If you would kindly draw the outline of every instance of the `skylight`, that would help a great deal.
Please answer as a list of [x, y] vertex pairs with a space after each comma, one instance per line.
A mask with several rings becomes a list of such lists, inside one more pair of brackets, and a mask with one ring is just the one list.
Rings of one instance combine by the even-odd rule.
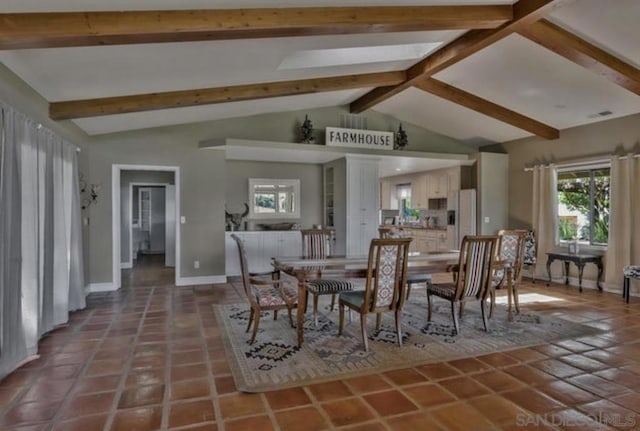
[[439, 42], [433, 42], [431, 43], [422, 43], [395, 45], [373, 46], [345, 48], [311, 50], [297, 51], [291, 54], [284, 59], [277, 69], [298, 69], [322, 67], [399, 61], [412, 60], [417, 60], [422, 58], [442, 44]]

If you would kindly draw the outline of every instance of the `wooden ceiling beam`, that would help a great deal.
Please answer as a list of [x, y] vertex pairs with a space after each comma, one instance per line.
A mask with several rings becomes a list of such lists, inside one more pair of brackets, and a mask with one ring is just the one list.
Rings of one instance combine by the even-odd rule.
[[464, 59], [509, 35], [521, 28], [535, 22], [570, 0], [519, 0], [513, 7], [513, 19], [497, 28], [489, 30], [471, 30], [447, 45], [434, 52], [407, 70], [407, 81], [399, 85], [376, 88], [351, 103], [350, 108], [351, 113], [360, 113], [374, 106], [412, 86], [417, 82], [425, 79]]
[[0, 50], [18, 49], [148, 43], [297, 36], [463, 29], [496, 28], [513, 18], [513, 8], [509, 5], [464, 5], [460, 6], [399, 6], [377, 7], [330, 7], [193, 10], [99, 12], [10, 13], [0, 14]]
[[128, 113], [153, 110], [177, 108], [258, 99], [362, 88], [390, 85], [394, 85], [404, 81], [406, 77], [404, 71], [393, 71], [376, 73], [276, 82], [177, 91], [69, 101], [54, 102], [49, 104], [49, 115], [52, 120], [61, 120]]
[[628, 90], [640, 95], [640, 69], [623, 61], [557, 25], [545, 20], [542, 20], [519, 30], [519, 34], [571, 61], [591, 71]]
[[413, 84], [415, 87], [434, 95], [442, 98], [480, 113], [547, 139], [557, 139], [559, 136], [559, 130], [506, 108], [433, 78], [430, 78]]

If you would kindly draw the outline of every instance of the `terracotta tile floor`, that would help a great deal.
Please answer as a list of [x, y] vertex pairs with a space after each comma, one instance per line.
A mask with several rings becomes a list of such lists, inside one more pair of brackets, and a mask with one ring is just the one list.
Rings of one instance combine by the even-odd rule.
[[[89, 295], [87, 309], [72, 314], [70, 324], [44, 337], [40, 344], [40, 358], [23, 366], [0, 383], [0, 429], [4, 431], [185, 430], [269, 430], [304, 431], [334, 429], [357, 430], [590, 430], [640, 430], [640, 300], [634, 297], [628, 306], [618, 295], [555, 285], [523, 283], [520, 296], [523, 308], [560, 316], [605, 330], [600, 335], [444, 363], [426, 365], [260, 394], [245, 394], [237, 392], [227, 364], [220, 333], [210, 305], [243, 300], [234, 284], [179, 288], [172, 285], [173, 271], [157, 267], [152, 260], [123, 274], [123, 288], [117, 293]], [[541, 294], [556, 300], [545, 302], [527, 302], [527, 293]], [[553, 423], [535, 422], [544, 415]]]

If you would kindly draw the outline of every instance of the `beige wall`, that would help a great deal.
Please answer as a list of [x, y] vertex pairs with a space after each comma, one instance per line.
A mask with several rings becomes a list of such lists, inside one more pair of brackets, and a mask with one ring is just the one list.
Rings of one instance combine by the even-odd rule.
[[[525, 167], [540, 163], [556, 162], [560, 163], [586, 159], [600, 159], [615, 154], [636, 153], [640, 151], [640, 115], [634, 115], [561, 131], [560, 138], [556, 140], [547, 140], [539, 138], [529, 138], [511, 142], [500, 145], [509, 153], [509, 223], [512, 228], [530, 228], [532, 223], [532, 173], [523, 171]], [[588, 264], [585, 268], [585, 280], [596, 280], [596, 271]], [[543, 267], [547, 257], [539, 256], [538, 272], [544, 274]], [[554, 272], [559, 272], [559, 263], [554, 263]], [[571, 266], [571, 277], [575, 276], [575, 267]]]
[[[79, 165], [87, 184], [101, 184], [99, 200], [82, 213], [87, 225], [83, 229], [85, 248], [85, 265], [88, 283], [111, 283], [113, 276], [111, 185], [112, 165], [142, 165], [175, 166], [180, 168], [180, 195], [181, 215], [186, 218], [186, 223], [181, 225], [181, 277], [204, 277], [224, 274], [224, 208], [227, 197], [226, 189], [227, 173], [224, 152], [198, 148], [199, 142], [214, 139], [231, 138], [289, 142], [299, 142], [299, 128], [307, 113], [313, 124], [317, 145], [324, 142], [323, 130], [328, 126], [340, 126], [340, 117], [349, 113], [347, 107], [332, 107], [263, 115], [94, 136], [88, 136], [70, 121], [54, 122], [48, 119], [48, 103], [1, 64], [0, 65], [0, 99], [60, 134], [82, 148], [79, 158]], [[409, 139], [408, 150], [468, 154], [475, 150], [456, 140], [404, 123]], [[370, 130], [396, 131], [399, 123], [397, 119], [372, 111], [364, 113]], [[317, 216], [317, 223], [321, 223], [321, 185], [316, 193], [320, 196], [310, 211], [318, 215], [304, 215], [310, 221]], [[193, 269], [194, 260], [200, 260], [200, 269]]]
[[285, 179], [300, 179], [301, 216], [299, 219], [264, 219], [256, 220], [255, 223], [293, 222], [301, 224], [303, 228], [311, 228], [313, 224], [322, 224], [322, 165], [311, 164], [239, 161], [227, 161], [226, 166], [227, 172], [226, 179], [226, 205], [229, 212], [238, 212], [244, 210], [244, 203], [249, 203], [248, 194], [248, 178]]
[[487, 235], [494, 235], [501, 229], [509, 227], [508, 218], [508, 182], [508, 176], [509, 156], [505, 154], [482, 152], [476, 155], [477, 186], [476, 188], [477, 192], [476, 197], [478, 234]]

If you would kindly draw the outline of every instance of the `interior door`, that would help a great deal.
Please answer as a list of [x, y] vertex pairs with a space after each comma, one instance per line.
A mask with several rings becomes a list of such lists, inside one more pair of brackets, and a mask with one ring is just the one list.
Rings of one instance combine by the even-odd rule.
[[176, 194], [175, 185], [167, 185], [165, 188], [165, 266], [171, 267], [175, 267], [176, 253], [176, 232], [177, 228], [176, 211]]

